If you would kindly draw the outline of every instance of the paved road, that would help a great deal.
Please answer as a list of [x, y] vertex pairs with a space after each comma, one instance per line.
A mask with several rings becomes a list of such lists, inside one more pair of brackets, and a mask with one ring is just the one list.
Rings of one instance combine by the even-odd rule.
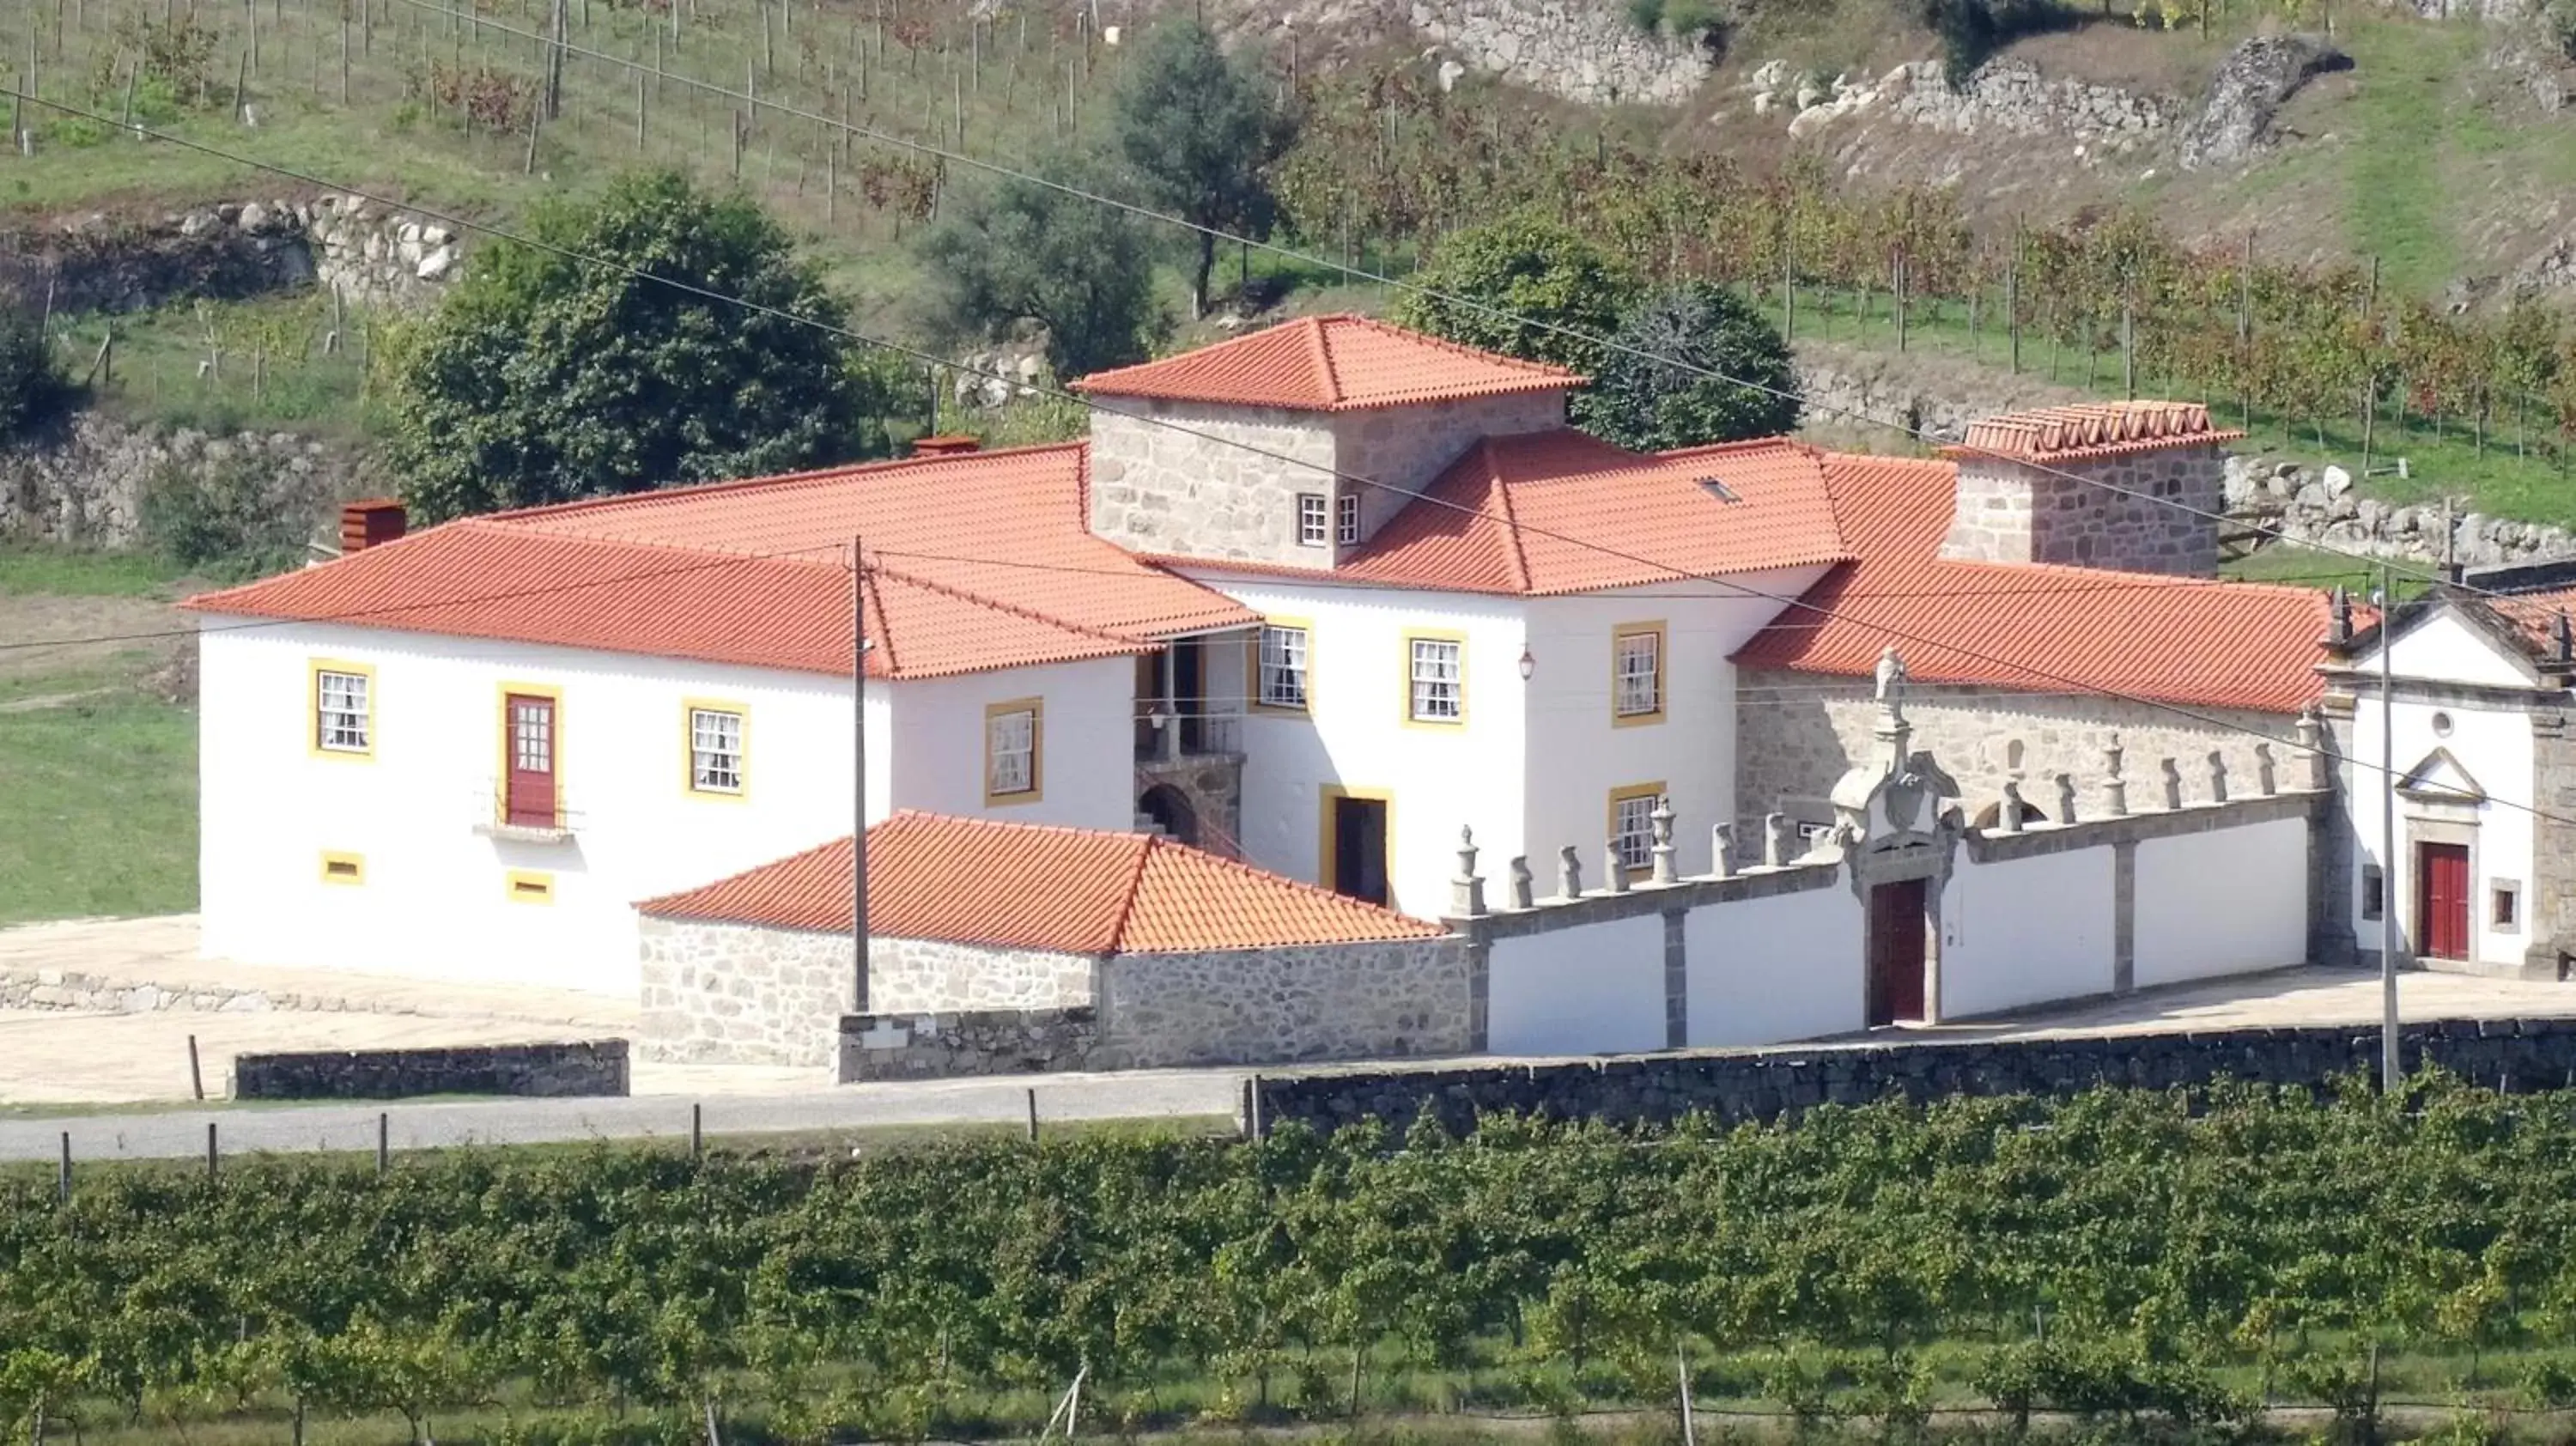
[[[691, 1128], [691, 1100], [677, 1096], [252, 1107], [0, 1120], [0, 1161], [55, 1160], [67, 1131], [78, 1160], [202, 1157], [208, 1121], [216, 1123], [221, 1153], [374, 1150], [380, 1112], [389, 1116], [390, 1145], [397, 1150], [477, 1144], [522, 1144], [608, 1139], [686, 1138]], [[1155, 1071], [1110, 1075], [1058, 1075], [1035, 1078], [885, 1083], [765, 1096], [717, 1096], [704, 1101], [704, 1129], [713, 1136], [932, 1124], [1019, 1123], [1026, 1119], [1028, 1090], [1035, 1089], [1041, 1121], [1181, 1118], [1232, 1115], [1240, 1099], [1242, 1074], [1234, 1071]]]

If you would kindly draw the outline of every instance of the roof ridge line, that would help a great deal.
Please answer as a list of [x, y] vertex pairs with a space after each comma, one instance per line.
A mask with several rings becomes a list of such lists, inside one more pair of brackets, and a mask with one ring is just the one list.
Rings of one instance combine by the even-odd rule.
[[[863, 563], [853, 559], [861, 573], [862, 609], [855, 625], [864, 631], [866, 607], [873, 602], [880, 626], [877, 630], [881, 637], [854, 637], [853, 666], [862, 681], [861, 690], [864, 695], [865, 657], [858, 647], [862, 641], [874, 643], [884, 656], [882, 675], [889, 680], [897, 678], [899, 666], [893, 635], [893, 628], [884, 603], [881, 578], [867, 578]], [[863, 716], [857, 725], [864, 729], [865, 721]]]
[[1146, 868], [1160, 841], [1151, 834], [1135, 834], [1135, 838], [1141, 846], [1137, 848], [1117, 918], [1110, 931], [1109, 944], [1111, 953], [1123, 953], [1127, 933], [1134, 916]]
[[1508, 559], [1516, 589], [1525, 595], [1533, 584], [1512, 498], [1510, 481], [1503, 475], [1501, 459], [1496, 455], [1492, 437], [1479, 438], [1478, 449], [1486, 465], [1487, 479], [1500, 506]]
[[1345, 395], [1327, 336], [1329, 319], [1322, 317], [1309, 317], [1302, 320], [1316, 362], [1320, 369], [1328, 406], [1338, 406], [1345, 401]]
[[965, 460], [1039, 453], [1052, 450], [1088, 447], [1086, 438], [1054, 442], [1034, 443], [940, 456], [921, 456], [862, 459], [790, 472], [660, 486], [611, 496], [580, 498], [458, 518], [442, 526], [464, 521], [509, 522], [645, 505], [675, 497], [696, 497], [789, 484], [810, 484], [837, 479]]

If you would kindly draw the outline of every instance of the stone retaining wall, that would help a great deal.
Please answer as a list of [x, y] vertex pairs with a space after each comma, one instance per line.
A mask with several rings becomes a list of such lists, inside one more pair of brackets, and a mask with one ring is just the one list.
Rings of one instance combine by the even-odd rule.
[[[1451, 1132], [1469, 1131], [1483, 1114], [1511, 1112], [1625, 1124], [1660, 1124], [1698, 1113], [1733, 1122], [1773, 1120], [1825, 1104], [1860, 1105], [1895, 1097], [1919, 1102], [1956, 1095], [2069, 1094], [2103, 1084], [2155, 1089], [2204, 1085], [2223, 1077], [2276, 1085], [2317, 1086], [2354, 1071], [2376, 1071], [2381, 1038], [2370, 1027], [2334, 1026], [1960, 1043], [1918, 1042], [1644, 1056], [1567, 1063], [1318, 1074], [1258, 1080], [1258, 1119], [1265, 1130], [1291, 1120], [1327, 1131], [1365, 1119], [1382, 1119], [1399, 1133], [1427, 1108]], [[2576, 1019], [2432, 1021], [2407, 1026], [2402, 1040], [2407, 1068], [2434, 1062], [2479, 1084], [2519, 1093], [2576, 1087]]]
[[895, 1015], [847, 1015], [840, 1018], [840, 1081], [844, 1084], [878, 1080], [966, 1077], [1088, 1069], [1099, 1035], [1098, 1015], [1090, 1008], [1016, 1011], [972, 1011]]
[[628, 1046], [622, 1038], [596, 1041], [369, 1051], [245, 1054], [235, 1058], [233, 1096], [238, 1099], [386, 1099], [445, 1094], [550, 1097], [579, 1096], [623, 1096], [629, 1093]]
[[143, 497], [157, 479], [167, 476], [200, 488], [230, 484], [247, 470], [268, 512], [310, 518], [317, 530], [329, 522], [328, 500], [383, 490], [371, 458], [348, 456], [319, 441], [287, 433], [211, 436], [188, 429], [167, 432], [126, 424], [91, 409], [44, 435], [0, 446], [0, 535], [93, 547], [123, 547], [140, 541]]
[[352, 302], [409, 306], [430, 302], [460, 272], [460, 240], [452, 228], [431, 219], [350, 196], [324, 195], [316, 199], [230, 202], [140, 219], [84, 214], [46, 225], [0, 231], [0, 298], [13, 295], [25, 306], [43, 306], [49, 293], [56, 314], [141, 311], [178, 301], [241, 299], [320, 284]]

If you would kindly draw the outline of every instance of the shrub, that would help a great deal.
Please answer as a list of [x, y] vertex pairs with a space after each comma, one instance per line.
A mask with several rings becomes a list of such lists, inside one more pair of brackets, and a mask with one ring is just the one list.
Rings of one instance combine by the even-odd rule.
[[74, 391], [36, 319], [15, 307], [0, 302], [0, 443], [34, 432], [67, 409]]
[[269, 575], [298, 566], [306, 559], [313, 498], [308, 487], [283, 480], [256, 454], [235, 453], [194, 464], [175, 460], [160, 465], [146, 479], [141, 498], [141, 524], [145, 538], [174, 561], [194, 571], [222, 581]]
[[1654, 451], [1784, 433], [1796, 427], [1803, 408], [1788, 346], [1765, 313], [1731, 291], [1711, 283], [1694, 282], [1649, 296], [1624, 318], [1594, 372], [1595, 386], [1575, 400], [1574, 419], [1586, 430], [1632, 450]]
[[1563, 366], [1590, 377], [1602, 362], [1601, 339], [1614, 331], [1636, 283], [1584, 235], [1555, 221], [1520, 216], [1462, 230], [1442, 241], [1427, 267], [1413, 278], [1420, 288], [1402, 294], [1390, 314], [1397, 323], [1490, 351]]

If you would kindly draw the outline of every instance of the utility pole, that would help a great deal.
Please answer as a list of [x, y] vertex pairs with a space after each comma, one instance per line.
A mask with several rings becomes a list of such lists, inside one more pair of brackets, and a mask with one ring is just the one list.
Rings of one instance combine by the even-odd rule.
[[2394, 1096], [2401, 1084], [2400, 1025], [2397, 976], [2399, 939], [2397, 894], [2396, 803], [2393, 739], [2393, 616], [2395, 603], [2388, 564], [2383, 558], [2379, 596], [2379, 636], [2382, 739], [2381, 743], [2382, 867], [2381, 907], [2382, 1045], [2381, 1078], [2383, 1093]]
[[861, 539], [853, 534], [852, 573], [854, 744], [853, 914], [852, 937], [854, 949], [854, 1013], [867, 1013], [870, 1001], [870, 959], [867, 872], [867, 756], [865, 736], [865, 659], [869, 649], [864, 620], [865, 592]]

